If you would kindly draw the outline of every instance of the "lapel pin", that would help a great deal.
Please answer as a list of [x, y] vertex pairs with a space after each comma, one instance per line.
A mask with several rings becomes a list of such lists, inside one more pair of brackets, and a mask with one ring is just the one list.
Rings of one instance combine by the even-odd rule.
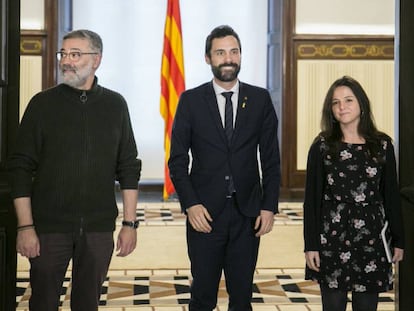
[[245, 108], [246, 106], [247, 97], [244, 97], [244, 102], [242, 104], [242, 108]]

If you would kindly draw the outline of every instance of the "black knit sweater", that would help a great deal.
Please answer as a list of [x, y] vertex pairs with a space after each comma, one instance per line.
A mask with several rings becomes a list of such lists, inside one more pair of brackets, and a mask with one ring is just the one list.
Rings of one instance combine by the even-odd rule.
[[32, 98], [22, 119], [15, 148], [8, 162], [13, 198], [24, 197], [31, 197], [33, 217], [37, 232], [70, 232], [79, 230], [100, 232], [115, 230], [115, 219], [118, 214], [114, 191], [115, 180], [119, 181], [121, 189], [137, 189], [141, 168], [141, 162], [137, 157], [137, 151], [126, 102], [121, 95], [98, 85], [96, 77], [92, 90], [82, 91], [63, 84], [39, 93]]

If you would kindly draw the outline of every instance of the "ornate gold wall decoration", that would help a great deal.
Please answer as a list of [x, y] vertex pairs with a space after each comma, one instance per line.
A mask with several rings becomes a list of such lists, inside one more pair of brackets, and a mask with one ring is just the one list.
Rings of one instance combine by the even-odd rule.
[[45, 56], [46, 46], [46, 35], [43, 31], [33, 30], [21, 30], [20, 41], [20, 55], [34, 55]]
[[42, 53], [43, 48], [42, 39], [40, 38], [36, 39], [36, 38], [25, 39], [27, 38], [21, 38], [20, 43], [20, 53], [23, 55], [41, 55]]
[[311, 43], [299, 43], [296, 50], [298, 59], [313, 59], [317, 58], [330, 59], [336, 58], [345, 59], [394, 59], [394, 45], [389, 43], [363, 43], [359, 42], [351, 43], [346, 42], [342, 43], [334, 42], [332, 44], [324, 42], [323, 43], [317, 42]]

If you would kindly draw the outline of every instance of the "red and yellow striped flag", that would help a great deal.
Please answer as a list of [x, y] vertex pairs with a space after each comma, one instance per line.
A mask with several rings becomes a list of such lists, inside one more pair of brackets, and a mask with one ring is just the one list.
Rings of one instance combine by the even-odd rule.
[[170, 144], [172, 125], [178, 103], [179, 96], [185, 89], [183, 50], [180, 11], [179, 0], [168, 0], [167, 12], [165, 24], [164, 39], [161, 72], [161, 89], [160, 112], [165, 122], [165, 134], [164, 145], [165, 155], [164, 172], [165, 178], [164, 183], [163, 196], [164, 200], [168, 199], [175, 191], [175, 190], [169, 175], [168, 162], [170, 154]]

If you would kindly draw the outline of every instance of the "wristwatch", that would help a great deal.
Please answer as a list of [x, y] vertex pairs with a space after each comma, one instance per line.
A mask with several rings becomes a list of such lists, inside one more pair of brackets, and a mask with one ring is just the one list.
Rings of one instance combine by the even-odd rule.
[[130, 227], [134, 229], [137, 229], [139, 226], [139, 221], [137, 220], [133, 221], [122, 221], [122, 226], [125, 226]]

